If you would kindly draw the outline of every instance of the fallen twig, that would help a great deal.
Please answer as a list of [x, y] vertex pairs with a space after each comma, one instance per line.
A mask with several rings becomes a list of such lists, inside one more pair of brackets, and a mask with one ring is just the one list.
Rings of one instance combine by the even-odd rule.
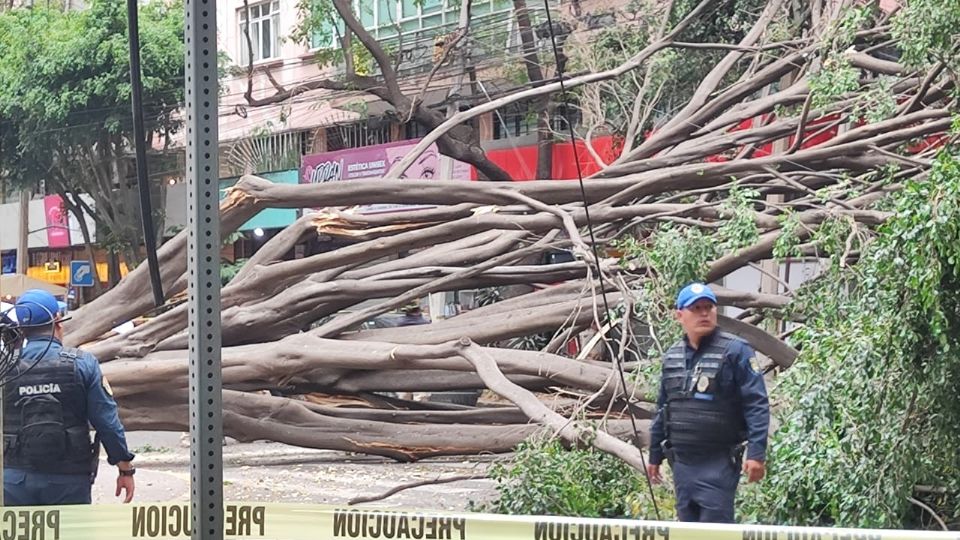
[[348, 505], [352, 505], [383, 500], [400, 492], [410, 489], [427, 485], [433, 485], [450, 483], [469, 480], [489, 478], [487, 475], [462, 475], [457, 476], [418, 481], [400, 485], [392, 488], [382, 494], [376, 495], [356, 497], [347, 502]]

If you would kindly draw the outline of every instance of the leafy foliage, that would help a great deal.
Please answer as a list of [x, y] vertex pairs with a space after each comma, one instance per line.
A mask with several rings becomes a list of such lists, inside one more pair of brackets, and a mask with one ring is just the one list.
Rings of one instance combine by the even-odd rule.
[[960, 383], [960, 247], [960, 162], [955, 155], [942, 154], [928, 179], [909, 181], [895, 197], [895, 216], [879, 230], [879, 237], [865, 249], [858, 266], [841, 272], [837, 264], [802, 299], [811, 317], [793, 338], [802, 351], [799, 361], [781, 379], [777, 389], [781, 426], [772, 439], [769, 454], [769, 475], [763, 488], [745, 493], [745, 510], [750, 519], [764, 522], [875, 527], [897, 527], [916, 524], [912, 504], [913, 486], [923, 484], [944, 487], [955, 498], [940, 510], [956, 521], [960, 518], [960, 431], [960, 405], [954, 392]]
[[[709, 269], [709, 263], [722, 255], [754, 243], [759, 238], [759, 231], [752, 214], [759, 195], [758, 191], [733, 185], [728, 191], [719, 208], [725, 219], [718, 229], [706, 229], [693, 225], [668, 223], [651, 228], [642, 228], [617, 242], [616, 246], [623, 254], [621, 263], [629, 269], [643, 269], [648, 277], [642, 281], [642, 289], [635, 290], [632, 318], [643, 322], [650, 335], [651, 349], [640, 352], [641, 356], [633, 375], [642, 388], [658, 388], [657, 380], [660, 374], [659, 359], [665, 351], [680, 335], [679, 327], [673, 318], [675, 293], [688, 283], [705, 279]], [[622, 317], [625, 310], [621, 307], [615, 317]]]
[[[734, 43], [740, 41], [749, 31], [752, 26], [756, 16], [766, 6], [767, 0], [723, 0], [714, 3], [707, 15], [689, 27], [678, 37], [679, 41]], [[676, 0], [673, 4], [670, 21], [671, 26], [676, 24], [690, 13], [699, 4], [699, 0]]]
[[869, 123], [876, 123], [891, 117], [896, 110], [896, 101], [893, 93], [891, 89], [890, 79], [885, 77], [880, 77], [872, 87], [858, 96], [858, 100], [854, 112], [854, 118], [861, 118]]
[[[825, 54], [820, 69], [810, 75], [810, 85], [812, 96], [812, 105], [816, 108], [824, 107], [844, 96], [860, 89], [860, 70], [851, 65], [846, 55], [850, 47], [855, 43], [857, 33], [874, 20], [875, 11], [864, 4], [847, 11], [844, 16], [828, 29], [823, 36]], [[866, 117], [872, 121], [879, 121], [892, 111], [888, 103], [893, 101], [889, 94], [889, 87], [884, 78], [875, 90], [869, 90], [860, 97], [858, 106], [860, 113], [855, 116]], [[875, 102], [880, 104], [875, 111], [872, 106]]]
[[221, 260], [220, 269], [220, 273], [221, 285], [226, 286], [239, 272], [247, 262], [247, 259], [243, 258], [239, 258], [234, 261]]
[[[297, 11], [301, 16], [290, 37], [293, 42], [317, 49], [313, 56], [320, 67], [339, 66], [345, 61], [345, 50], [342, 46], [341, 40], [347, 31], [346, 25], [330, 0], [297, 0]], [[375, 64], [372, 53], [354, 36], [350, 43], [350, 55], [357, 75], [364, 76], [373, 74]]]
[[842, 53], [835, 53], [826, 59], [821, 70], [811, 76], [810, 85], [812, 96], [812, 105], [818, 108], [828, 105], [844, 95], [858, 90], [860, 86], [859, 75], [859, 70], [852, 66], [848, 60], [842, 56]]
[[[125, 4], [101, 0], [92, 3], [87, 10], [62, 12], [56, 9], [33, 8], [11, 10], [0, 14], [0, 48], [6, 52], [0, 57], [0, 79], [5, 83], [0, 92], [0, 116], [20, 126], [21, 147], [43, 144], [53, 138], [58, 142], [88, 141], [99, 129], [112, 134], [130, 132], [132, 127]], [[152, 2], [141, 7], [141, 56], [148, 131], [176, 129], [180, 123], [172, 118], [182, 102], [183, 80], [182, 5], [178, 3]]]
[[778, 219], [781, 229], [781, 233], [775, 242], [773, 250], [773, 255], [777, 260], [781, 260], [800, 255], [798, 231], [802, 225], [796, 215], [792, 210], [779, 215]]
[[[132, 152], [133, 136], [125, 3], [106, 0], [95, 0], [84, 10], [63, 11], [58, 8], [39, 6], [0, 12], [0, 117], [3, 123], [0, 132], [0, 167], [18, 187], [34, 187], [43, 179], [49, 191], [61, 193], [86, 193], [94, 196], [99, 233], [133, 247], [139, 237], [135, 198], [126, 174], [133, 168], [128, 156]], [[183, 95], [183, 8], [180, 2], [155, 1], [140, 5], [143, 98], [147, 133], [164, 138], [181, 127], [178, 115]]]
[[[548, 515], [607, 518], [653, 517], [653, 512], [646, 506], [649, 496], [645, 482], [640, 474], [613, 456], [591, 449], [566, 449], [558, 441], [539, 438], [519, 444], [512, 462], [495, 464], [490, 474], [497, 483], [499, 498], [491, 503], [480, 506], [477, 510], [507, 514]], [[658, 488], [658, 505], [662, 512], [672, 513], [672, 502], [664, 489]]]
[[645, 281], [646, 292], [654, 302], [669, 308], [676, 291], [689, 282], [704, 279], [708, 270], [708, 263], [723, 254], [751, 244], [759, 237], [759, 231], [753, 217], [754, 206], [759, 196], [756, 190], [742, 188], [734, 184], [729, 190], [721, 205], [720, 209], [725, 218], [717, 230], [704, 229], [693, 225], [667, 223], [652, 229], [639, 230], [616, 245], [624, 254], [624, 265], [647, 269], [650, 278]]
[[727, 197], [721, 205], [721, 209], [727, 218], [723, 226], [718, 230], [719, 252], [729, 252], [753, 244], [759, 237], [759, 232], [754, 220], [752, 203], [759, 198], [760, 194], [757, 190], [740, 188], [735, 185], [730, 190]]
[[940, 61], [946, 62], [955, 73], [960, 67], [960, 61], [957, 54], [956, 32], [960, 24], [960, 5], [956, 2], [937, 0], [910, 0], [901, 7], [893, 21], [892, 33], [902, 54], [902, 61], [911, 67], [922, 67]]

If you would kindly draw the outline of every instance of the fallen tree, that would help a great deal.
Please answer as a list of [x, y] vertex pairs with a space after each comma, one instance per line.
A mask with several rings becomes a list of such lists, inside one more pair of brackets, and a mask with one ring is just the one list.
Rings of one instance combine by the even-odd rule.
[[[304, 446], [366, 452], [406, 460], [445, 454], [507, 451], [542, 425], [573, 443], [591, 442], [637, 465], [639, 454], [608, 436], [583, 437], [583, 426], [562, 426], [557, 415], [598, 421], [613, 435], [629, 434], [627, 415], [650, 418], [653, 381], [643, 375], [677, 333], [669, 324], [669, 300], [681, 283], [696, 278], [719, 282], [739, 269], [761, 267], [770, 260], [824, 259], [844, 267], [855, 264], [877, 227], [891, 217], [886, 201], [907, 181], [926, 177], [938, 149], [954, 140], [955, 73], [938, 64], [897, 63], [874, 55], [893, 39], [891, 27], [878, 12], [850, 22], [849, 15], [816, 1], [818, 8], [794, 13], [792, 3], [770, 0], [738, 43], [691, 43], [680, 41], [686, 27], [710, 12], [708, 0], [615, 69], [569, 78], [566, 89], [616, 83], [670, 49], [701, 49], [724, 52], [699, 80], [687, 104], [656, 126], [640, 110], [657, 104], [661, 93], [638, 93], [620, 156], [583, 182], [542, 180], [516, 183], [394, 180], [421, 151], [458, 124], [514, 102], [558, 92], [557, 82], [521, 90], [455, 114], [440, 124], [384, 179], [305, 185], [277, 185], [255, 176], [243, 176], [221, 204], [221, 233], [227, 235], [264, 208], [319, 208], [269, 240], [222, 291], [225, 433], [242, 440], [269, 439]], [[186, 236], [183, 232], [160, 249], [161, 275], [169, 302], [159, 314], [151, 311], [147, 269], [139, 266], [116, 287], [75, 313], [66, 327], [66, 340], [96, 353], [115, 388], [128, 429], [184, 429], [186, 425]], [[742, 310], [721, 325], [748, 338], [778, 372], [792, 365], [799, 354], [775, 329], [777, 320], [801, 321], [809, 314], [797, 309], [792, 287], [779, 285], [762, 292], [720, 290], [721, 305]], [[506, 286], [523, 293], [421, 327], [370, 328], [370, 321], [431, 293]], [[484, 389], [489, 388], [518, 406], [465, 408], [387, 398], [377, 393]], [[604, 362], [567, 358], [557, 353], [571, 337], [585, 331], [601, 332], [596, 353]], [[302, 258], [291, 257], [294, 246], [320, 236], [346, 241], [342, 247]], [[426, 209], [366, 216], [358, 206], [379, 203], [433, 205]], [[356, 396], [366, 408], [333, 408], [310, 402], [319, 394]], [[508, 342], [534, 335], [546, 339], [539, 352], [509, 349]], [[574, 262], [541, 265], [531, 262], [556, 249], [572, 252]], [[619, 360], [628, 349], [639, 359], [629, 377], [621, 377]], [[769, 31], [775, 21], [798, 21], [787, 38]], [[113, 326], [138, 318], [134, 331], [111, 336]]]

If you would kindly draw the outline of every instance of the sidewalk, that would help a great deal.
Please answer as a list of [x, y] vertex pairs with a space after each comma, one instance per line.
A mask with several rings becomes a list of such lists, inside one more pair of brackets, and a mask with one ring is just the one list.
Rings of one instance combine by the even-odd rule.
[[[223, 448], [224, 472], [224, 498], [229, 501], [289, 502], [324, 504], [344, 504], [355, 497], [381, 494], [401, 484], [453, 476], [483, 474], [496, 458], [487, 456], [430, 459], [414, 463], [399, 463], [385, 458], [334, 451], [306, 449], [271, 442], [237, 443], [229, 440]], [[169, 432], [132, 432], [127, 434], [129, 446], [137, 456], [134, 462], [137, 468], [135, 502], [190, 502], [190, 450], [181, 443], [182, 434]], [[471, 500], [479, 503], [495, 496], [494, 482], [488, 478], [419, 487], [403, 491], [389, 498], [369, 504], [376, 507], [448, 510], [467, 510]], [[109, 466], [102, 454], [99, 475], [93, 491], [93, 503], [98, 504], [115, 503], [115, 469]]]

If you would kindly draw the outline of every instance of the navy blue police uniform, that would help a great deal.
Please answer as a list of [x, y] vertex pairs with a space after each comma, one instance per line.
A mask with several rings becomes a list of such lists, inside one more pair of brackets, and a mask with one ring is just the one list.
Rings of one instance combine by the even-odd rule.
[[[30, 338], [22, 348], [19, 366], [8, 375], [12, 380], [5, 385], [3, 398], [4, 414], [3, 438], [4, 450], [4, 504], [8, 506], [79, 504], [90, 504], [92, 483], [96, 475], [100, 443], [105, 447], [109, 464], [133, 460], [134, 456], [128, 449], [116, 402], [94, 356], [77, 349], [66, 348], [52, 336]], [[95, 440], [90, 435], [90, 425], [97, 431]]]
[[769, 424], [769, 405], [763, 377], [757, 368], [754, 351], [748, 343], [734, 335], [716, 330], [701, 340], [698, 348], [694, 349], [686, 336], [669, 349], [664, 358], [660, 390], [657, 403], [658, 411], [651, 429], [650, 464], [660, 465], [666, 456], [672, 468], [676, 491], [678, 518], [682, 521], [725, 523], [734, 523], [734, 499], [740, 477], [742, 454], [745, 442], [747, 459], [765, 462], [767, 435]]

